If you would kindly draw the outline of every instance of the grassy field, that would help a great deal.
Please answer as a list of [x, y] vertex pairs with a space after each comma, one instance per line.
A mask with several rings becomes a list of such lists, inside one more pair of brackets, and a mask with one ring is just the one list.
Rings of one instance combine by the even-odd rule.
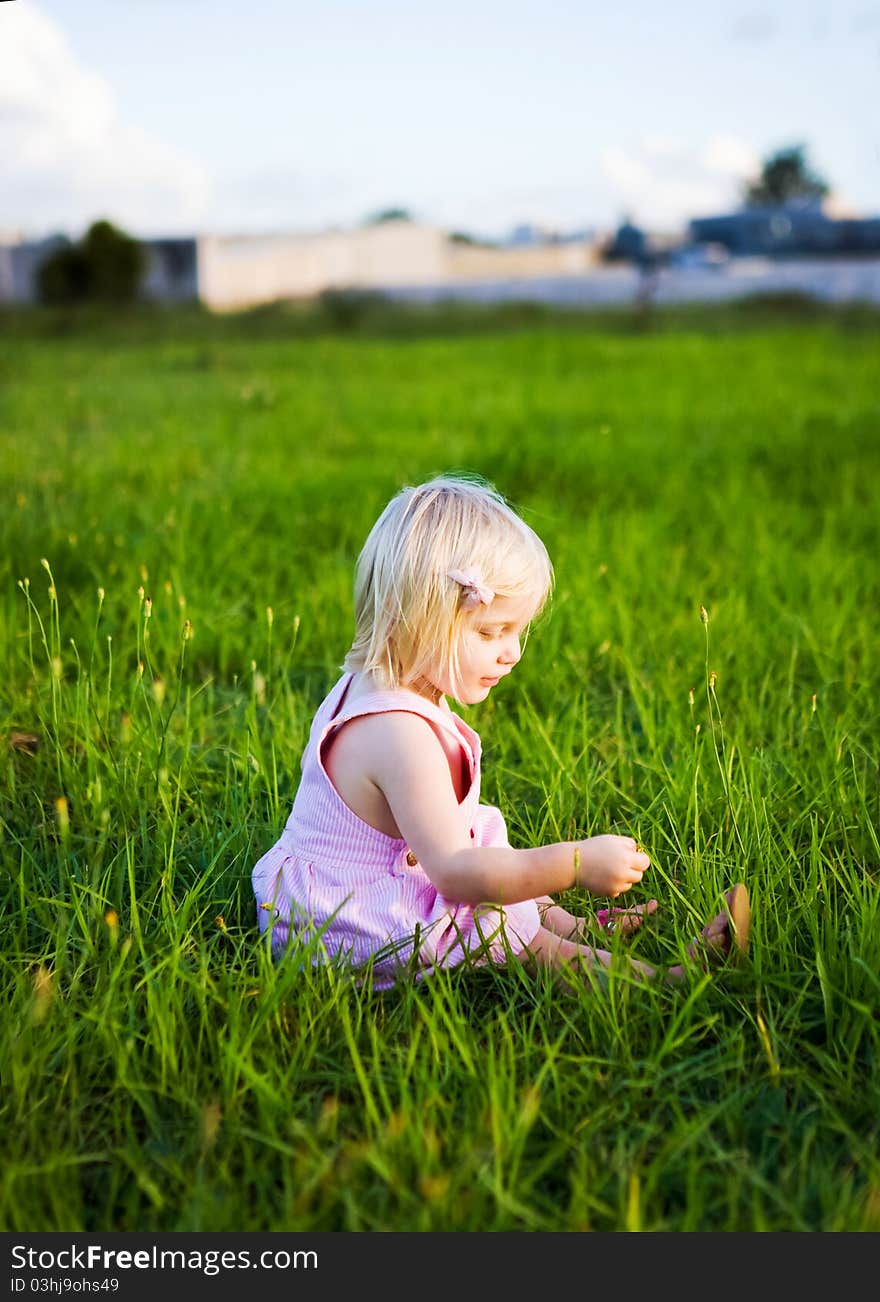
[[[880, 847], [878, 841], [880, 317], [767, 305], [638, 320], [531, 312], [404, 314], [334, 305], [315, 315], [277, 310], [217, 321], [193, 312], [82, 320], [40, 315], [1, 316], [0, 783], [3, 1080], [0, 1221], [4, 1230], [880, 1230]], [[515, 675], [467, 717], [484, 738], [484, 801], [501, 804], [515, 845], [613, 830], [638, 835], [654, 859], [638, 898], [658, 897], [661, 909], [630, 949], [647, 960], [673, 961], [731, 881], [747, 881], [755, 910], [748, 963], [676, 989], [637, 984], [616, 969], [605, 992], [507, 969], [459, 971], [379, 995], [333, 971], [271, 961], [257, 937], [249, 870], [287, 819], [312, 711], [335, 679], [350, 638], [353, 561], [377, 513], [399, 485], [452, 469], [489, 477], [544, 537], [556, 567], [557, 589]], [[589, 898], [572, 892], [564, 902], [586, 914]]]

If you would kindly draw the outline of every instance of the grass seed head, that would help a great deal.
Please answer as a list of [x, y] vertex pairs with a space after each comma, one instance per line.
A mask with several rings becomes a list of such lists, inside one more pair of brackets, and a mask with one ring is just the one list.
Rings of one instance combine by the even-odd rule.
[[709, 616], [708, 612], [705, 607], [701, 603], [700, 608], [700, 616], [701, 622], [705, 625], [707, 625], [709, 621]]
[[335, 1127], [340, 1111], [340, 1100], [334, 1093], [323, 1098], [317, 1124], [318, 1133], [326, 1131]]
[[54, 995], [53, 982], [53, 972], [41, 963], [34, 974], [34, 992], [31, 1010], [31, 1019], [34, 1024], [40, 1024], [46, 1017]]
[[421, 1194], [427, 1201], [437, 1201], [446, 1196], [451, 1183], [451, 1177], [447, 1172], [432, 1176], [423, 1175], [419, 1178], [418, 1187]]
[[115, 948], [118, 943], [119, 937], [119, 919], [116, 910], [111, 907], [106, 910], [104, 916], [104, 921], [110, 941], [111, 947]]
[[222, 1110], [218, 1101], [212, 1101], [204, 1105], [201, 1117], [201, 1131], [204, 1148], [209, 1148], [213, 1145], [218, 1133], [222, 1120]]
[[54, 805], [59, 831], [63, 839], [68, 838], [70, 825], [69, 806], [67, 798], [63, 795], [55, 798]]

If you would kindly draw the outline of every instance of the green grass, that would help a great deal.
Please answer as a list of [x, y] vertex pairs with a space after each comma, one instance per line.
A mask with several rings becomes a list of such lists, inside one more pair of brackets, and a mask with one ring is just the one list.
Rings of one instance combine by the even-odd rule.
[[[0, 1222], [5, 1230], [875, 1230], [880, 1228], [880, 924], [878, 820], [878, 316], [767, 303], [634, 319], [527, 311], [396, 313], [370, 306], [350, 319], [282, 308], [221, 320], [190, 312], [90, 318], [38, 313], [0, 316], [0, 437], [3, 451], [0, 568], [0, 799], [4, 1070]], [[377, 513], [399, 485], [458, 468], [493, 480], [545, 539], [557, 570], [557, 591], [514, 676], [468, 716], [485, 743], [483, 800], [501, 805], [515, 845], [610, 830], [636, 833], [653, 857], [640, 897], [657, 896], [662, 909], [630, 950], [646, 960], [671, 961], [733, 880], [746, 880], [754, 902], [753, 946], [746, 966], [675, 988], [637, 984], [615, 969], [606, 991], [508, 969], [453, 972], [381, 995], [306, 961], [273, 964], [258, 937], [248, 873], [287, 818], [309, 722], [349, 646], [353, 560]], [[568, 907], [587, 913], [588, 897], [572, 891]]]

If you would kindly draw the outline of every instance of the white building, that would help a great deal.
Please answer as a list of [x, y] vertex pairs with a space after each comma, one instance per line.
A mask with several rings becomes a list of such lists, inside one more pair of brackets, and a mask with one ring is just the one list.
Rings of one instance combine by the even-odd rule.
[[[526, 248], [495, 247], [457, 242], [439, 228], [405, 220], [389, 220], [358, 229], [311, 234], [220, 236], [203, 235], [188, 239], [144, 241], [149, 257], [143, 288], [145, 297], [161, 301], [199, 300], [214, 310], [235, 310], [281, 299], [310, 298], [332, 289], [379, 289], [467, 283], [482, 279], [579, 274], [595, 262], [594, 246], [585, 241]], [[36, 268], [55, 246], [56, 242], [0, 244], [0, 302], [32, 302], [36, 300]]]

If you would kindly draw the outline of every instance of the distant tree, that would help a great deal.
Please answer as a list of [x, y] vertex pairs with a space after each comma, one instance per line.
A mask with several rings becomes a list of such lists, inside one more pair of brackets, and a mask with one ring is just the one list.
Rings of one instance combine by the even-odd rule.
[[37, 291], [43, 302], [58, 304], [97, 301], [115, 303], [131, 302], [136, 298], [146, 266], [146, 254], [140, 243], [104, 219], [91, 226], [82, 241], [77, 244], [67, 244], [53, 253], [41, 266], [37, 274]]
[[450, 243], [481, 248], [498, 248], [497, 242], [480, 237], [474, 236], [467, 232], [454, 230], [448, 236]]
[[377, 225], [395, 221], [405, 221], [412, 222], [414, 219], [410, 211], [401, 207], [392, 207], [379, 211], [366, 218], [364, 225]]
[[90, 283], [90, 272], [82, 248], [67, 241], [42, 262], [37, 271], [36, 282], [38, 296], [44, 303], [61, 304], [83, 302], [89, 297]]
[[92, 296], [96, 299], [109, 302], [129, 302], [135, 300], [146, 265], [146, 254], [140, 243], [104, 219], [94, 223], [87, 232], [82, 246], [92, 277]]
[[764, 161], [759, 178], [747, 185], [744, 197], [746, 205], [750, 207], [781, 204], [798, 199], [820, 199], [829, 193], [829, 186], [822, 177], [812, 171], [806, 161], [804, 145], [795, 145], [778, 150]]

